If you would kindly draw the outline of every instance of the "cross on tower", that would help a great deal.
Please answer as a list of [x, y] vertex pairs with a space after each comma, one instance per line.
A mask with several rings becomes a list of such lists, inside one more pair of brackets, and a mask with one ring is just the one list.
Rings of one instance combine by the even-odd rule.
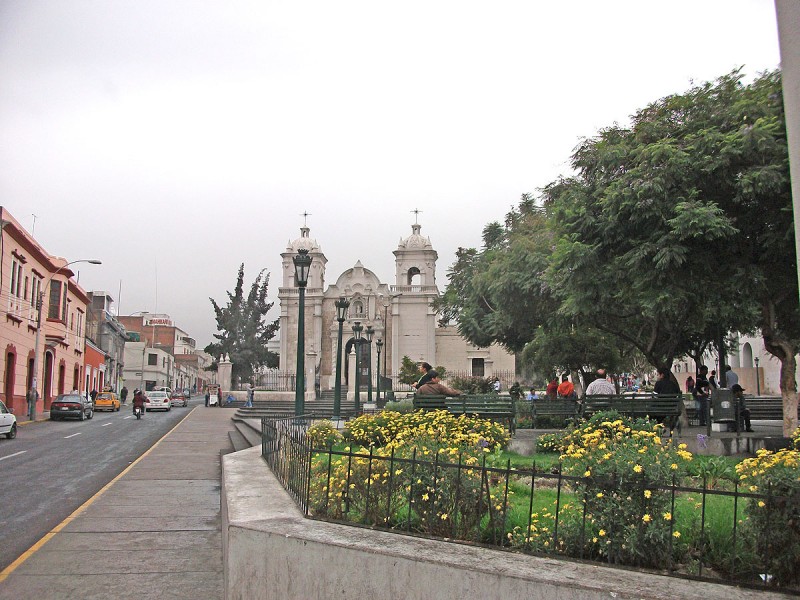
[[312, 215], [306, 211], [299, 216], [303, 216], [304, 218], [304, 227], [307, 227], [307, 217]]
[[418, 214], [422, 212], [424, 212], [420, 210], [415, 208], [414, 210], [410, 211], [411, 212], [414, 214], [415, 214], [415, 224], [418, 224]]

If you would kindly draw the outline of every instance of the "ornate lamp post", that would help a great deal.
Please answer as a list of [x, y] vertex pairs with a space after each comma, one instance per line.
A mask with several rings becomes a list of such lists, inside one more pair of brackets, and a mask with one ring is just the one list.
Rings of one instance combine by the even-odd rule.
[[374, 334], [374, 330], [372, 326], [367, 326], [364, 332], [364, 334], [368, 347], [368, 363], [367, 367], [368, 379], [368, 402], [372, 404], [372, 376], [371, 367], [372, 363], [371, 356], [371, 345]]
[[295, 415], [298, 416], [304, 413], [305, 376], [304, 371], [304, 315], [305, 289], [307, 285], [310, 268], [312, 261], [312, 257], [308, 255], [308, 249], [299, 249], [297, 254], [293, 259], [296, 277], [296, 282], [299, 289], [299, 302], [298, 325], [296, 381], [295, 400]]
[[102, 264], [100, 260], [92, 259], [81, 259], [66, 263], [51, 274], [46, 283], [39, 292], [39, 296], [37, 300], [37, 326], [34, 347], [34, 356], [33, 375], [31, 383], [31, 387], [28, 394], [29, 412], [29, 419], [35, 422], [36, 410], [36, 403], [39, 396], [38, 392], [39, 348], [42, 324], [42, 312], [45, 290], [47, 290], [52, 282], [53, 278], [68, 266], [79, 263], [87, 263], [97, 265]]
[[340, 297], [335, 303], [337, 313], [338, 329], [337, 354], [336, 363], [333, 420], [338, 421], [341, 415], [341, 382], [342, 360], [343, 324], [347, 316], [347, 312], [350, 302], [344, 297]]
[[355, 414], [358, 415], [360, 408], [360, 377], [359, 354], [363, 327], [360, 321], [356, 321], [352, 328], [353, 335], [355, 342], [355, 385], [354, 402]]
[[383, 345], [383, 341], [381, 337], [376, 340], [377, 362], [377, 370], [378, 370], [376, 382], [377, 384], [376, 395], [376, 399], [379, 404], [381, 399], [380, 390], [380, 379], [381, 375], [380, 364], [380, 358]]

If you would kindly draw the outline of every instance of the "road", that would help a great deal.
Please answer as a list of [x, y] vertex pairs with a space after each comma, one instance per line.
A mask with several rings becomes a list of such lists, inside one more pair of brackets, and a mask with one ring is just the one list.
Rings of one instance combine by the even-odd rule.
[[5, 568], [141, 455], [170, 430], [196, 405], [204, 401], [199, 395], [190, 401], [189, 408], [175, 407], [169, 412], [149, 412], [138, 422], [132, 415], [129, 402], [118, 412], [96, 412], [91, 420], [44, 421], [20, 426], [15, 440], [0, 439], [0, 561], [0, 570]]

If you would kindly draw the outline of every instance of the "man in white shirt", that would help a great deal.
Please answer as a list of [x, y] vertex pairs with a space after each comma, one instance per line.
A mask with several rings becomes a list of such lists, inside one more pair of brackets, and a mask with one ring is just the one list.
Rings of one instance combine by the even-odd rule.
[[588, 385], [585, 393], [587, 396], [592, 395], [616, 395], [616, 390], [613, 384], [606, 379], [606, 370], [601, 368], [596, 371], [597, 378]]
[[732, 371], [731, 365], [726, 365], [725, 369], [726, 387], [731, 390], [735, 384], [736, 386], [739, 382], [738, 375]]

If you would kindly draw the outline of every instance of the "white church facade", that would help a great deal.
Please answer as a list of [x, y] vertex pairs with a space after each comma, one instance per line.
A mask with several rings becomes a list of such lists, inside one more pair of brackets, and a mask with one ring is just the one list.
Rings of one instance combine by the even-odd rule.
[[[366, 365], [371, 364], [373, 383], [379, 373], [396, 380], [404, 355], [416, 362], [425, 361], [451, 371], [485, 377], [502, 376], [504, 387], [512, 383], [515, 366], [515, 357], [499, 346], [481, 348], [471, 345], [459, 335], [454, 327], [439, 327], [432, 303], [440, 294], [436, 279], [436, 264], [438, 256], [429, 239], [421, 234], [421, 225], [414, 223], [411, 235], [401, 240], [393, 252], [395, 259], [395, 280], [393, 284], [383, 282], [359, 261], [351, 268], [340, 274], [334, 283], [326, 286], [326, 258], [319, 243], [310, 236], [310, 228], [302, 226], [300, 237], [289, 243], [282, 255], [282, 283], [278, 295], [280, 307], [280, 369], [293, 372], [297, 359], [297, 323], [300, 290], [296, 284], [293, 258], [301, 248], [309, 251], [312, 261], [305, 297], [305, 368], [308, 393], [312, 382], [322, 390], [334, 389], [338, 332], [335, 302], [342, 296], [351, 303], [343, 329], [343, 385], [353, 388], [355, 342], [351, 328], [357, 320], [364, 328], [371, 326], [375, 332], [372, 344], [360, 344], [359, 367], [361, 384], [366, 384], [368, 373]], [[378, 366], [377, 339], [383, 340], [382, 355]]]

